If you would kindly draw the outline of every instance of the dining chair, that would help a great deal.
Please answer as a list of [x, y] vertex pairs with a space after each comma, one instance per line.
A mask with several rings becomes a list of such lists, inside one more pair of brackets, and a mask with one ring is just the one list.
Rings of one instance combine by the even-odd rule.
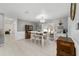
[[29, 39], [33, 42], [35, 42], [36, 39], [35, 34], [36, 33], [31, 33], [31, 39]]
[[36, 43], [38, 40], [38, 44], [39, 42], [43, 48], [45, 44], [45, 40], [46, 42], [48, 39], [47, 33], [42, 33], [44, 32], [40, 33], [37, 33], [36, 36]]
[[41, 33], [36, 33], [35, 37], [36, 37], [35, 41], [37, 42], [35, 43], [40, 43], [41, 45], [42, 35]]

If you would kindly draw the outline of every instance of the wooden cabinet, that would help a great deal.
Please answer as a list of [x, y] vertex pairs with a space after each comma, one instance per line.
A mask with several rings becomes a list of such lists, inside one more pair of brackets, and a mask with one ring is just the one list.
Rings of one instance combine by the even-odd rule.
[[28, 31], [26, 32], [25, 33], [25, 39], [30, 39], [31, 37], [31, 33], [32, 32]]
[[33, 26], [31, 25], [25, 25], [25, 39], [30, 39], [31, 37], [31, 31], [33, 30]]
[[57, 56], [76, 56], [76, 50], [74, 44], [74, 43], [71, 38], [61, 37], [59, 37], [57, 41]]
[[25, 25], [25, 31], [32, 31], [33, 30], [33, 26], [31, 25]]

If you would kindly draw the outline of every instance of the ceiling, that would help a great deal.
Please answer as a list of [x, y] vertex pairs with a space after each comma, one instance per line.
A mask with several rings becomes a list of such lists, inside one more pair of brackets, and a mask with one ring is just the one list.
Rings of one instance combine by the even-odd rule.
[[55, 19], [59, 17], [67, 16], [69, 12], [69, 5], [71, 4], [63, 3], [0, 3], [0, 13], [4, 13], [5, 15], [9, 17], [21, 19], [25, 20], [34, 21], [38, 21], [36, 18], [36, 16], [40, 14], [42, 11], [43, 10], [44, 11], [47, 16], [48, 14], [48, 19]]

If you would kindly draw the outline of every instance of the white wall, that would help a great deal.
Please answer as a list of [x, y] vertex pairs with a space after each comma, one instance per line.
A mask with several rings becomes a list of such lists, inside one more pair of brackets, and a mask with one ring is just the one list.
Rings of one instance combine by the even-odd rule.
[[14, 26], [13, 28], [14, 24], [14, 19], [10, 18], [6, 16], [4, 18], [4, 31], [8, 31], [11, 30], [10, 33], [13, 33], [14, 31]]
[[77, 4], [76, 16], [75, 17], [74, 21], [71, 20], [69, 16], [68, 23], [68, 33], [71, 38], [72, 38], [75, 43], [76, 48], [77, 52], [77, 55], [79, 55], [79, 30], [77, 28], [77, 24], [79, 21], [79, 4]]
[[25, 31], [25, 25], [32, 25], [34, 28], [35, 23], [30, 21], [19, 19], [17, 19], [17, 31]]
[[64, 28], [68, 28], [68, 17], [66, 15], [65, 17], [59, 18], [52, 20], [51, 21], [46, 23], [43, 25], [43, 29], [47, 29], [50, 25], [51, 26], [53, 30], [53, 28], [56, 29], [59, 24], [59, 23], [61, 19], [64, 27]]
[[4, 31], [9, 31], [7, 30], [11, 29], [10, 33], [12, 33], [9, 35], [13, 35], [13, 36], [15, 39], [16, 40], [24, 39], [25, 36], [23, 35], [25, 35], [24, 32], [25, 31], [22, 31], [18, 32], [17, 29], [17, 19], [13, 19], [9, 17], [5, 16], [4, 21]]
[[[31, 22], [26, 20], [16, 19], [14, 23], [15, 31], [15, 36], [16, 40], [25, 39], [25, 25], [33, 25], [34, 28], [35, 28], [35, 23]], [[34, 30], [35, 30], [35, 29], [34, 29]]]
[[4, 42], [4, 15], [0, 14], [0, 44], [3, 44]]
[[19, 31], [18, 33], [17, 28], [17, 19], [15, 19], [14, 24], [14, 35], [15, 33], [14, 37], [15, 35], [15, 40], [20, 40], [25, 38], [25, 32], [23, 31]]

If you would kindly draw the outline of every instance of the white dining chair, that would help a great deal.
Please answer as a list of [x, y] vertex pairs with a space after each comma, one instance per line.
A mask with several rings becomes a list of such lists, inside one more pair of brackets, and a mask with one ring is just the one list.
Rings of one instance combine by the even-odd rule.
[[36, 34], [35, 33], [31, 33], [31, 39], [29, 39], [33, 42], [35, 42], [36, 38], [35, 36]]
[[45, 44], [45, 40], [46, 42], [48, 39], [47, 33], [42, 33], [40, 34], [36, 34], [36, 43], [38, 40], [38, 44], [39, 42], [43, 48]]
[[40, 43], [41, 45], [42, 35], [39, 34], [41, 33], [36, 33], [35, 37], [36, 37], [35, 41], [37, 42], [35, 43]]

